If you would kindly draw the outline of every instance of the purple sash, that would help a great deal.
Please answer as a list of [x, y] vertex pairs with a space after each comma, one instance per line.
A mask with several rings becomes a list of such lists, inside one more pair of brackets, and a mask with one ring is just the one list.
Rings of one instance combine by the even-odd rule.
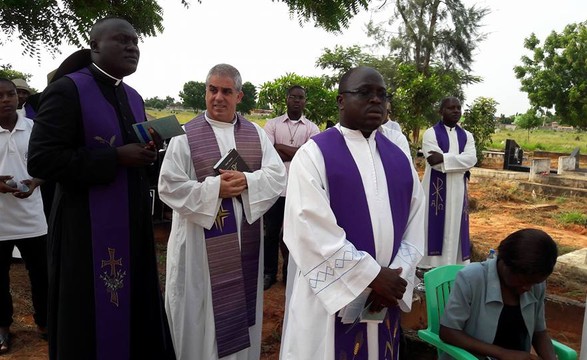
[[[428, 256], [438, 256], [442, 255], [445, 220], [446, 198], [446, 174], [431, 168], [430, 186], [429, 190], [428, 235]], [[460, 237], [462, 260], [466, 260], [470, 258], [470, 250], [469, 227], [468, 223], [467, 178], [463, 175], [464, 187], [464, 192], [462, 213], [460, 225]], [[443, 123], [439, 122], [433, 126], [438, 144], [443, 153], [448, 153], [450, 145], [447, 131]], [[455, 128], [457, 135], [459, 149], [459, 153], [463, 152], [468, 139], [465, 131], [457, 125]]]
[[29, 118], [34, 120], [36, 116], [37, 113], [31, 105], [27, 103], [24, 104], [25, 113], [25, 117]]
[[[130, 359], [130, 284], [131, 278], [129, 213], [127, 171], [124, 167], [119, 167], [114, 181], [107, 185], [95, 185], [89, 189], [89, 202], [93, 255], [96, 338], [96, 360], [124, 359]], [[83, 123], [86, 148], [96, 149], [108, 146], [116, 147], [124, 145], [118, 117], [114, 108], [104, 97], [89, 69], [85, 68], [67, 76], [73, 80], [78, 90]], [[143, 104], [140, 95], [133, 89], [123, 84], [134, 119], [138, 122], [144, 121], [145, 116]]]
[[[337, 220], [337, 224], [345, 230], [347, 238], [358, 250], [365, 251], [375, 258], [375, 241], [366, 197], [360, 173], [339, 129], [331, 128], [313, 137], [324, 157], [327, 180], [329, 185], [330, 205]], [[401, 149], [377, 131], [375, 138], [376, 144], [385, 172], [394, 230], [393, 239], [393, 251], [390, 263], [397, 254], [407, 225], [413, 186], [412, 172], [410, 162]], [[367, 337], [367, 324], [346, 325], [335, 319], [335, 359], [368, 359], [367, 347], [362, 346]], [[397, 359], [399, 344], [398, 330], [400, 317], [398, 307], [389, 308], [384, 322], [379, 325], [379, 353], [381, 359]]]
[[[255, 324], [260, 242], [260, 220], [250, 225], [244, 219], [241, 223], [241, 244], [238, 243], [237, 227], [232, 198], [223, 199], [214, 225], [210, 230], [204, 229], [205, 234], [212, 290], [212, 297], [218, 353], [220, 358], [242, 350], [250, 346], [248, 327]], [[186, 124], [186, 131], [197, 179], [202, 182], [209, 176], [216, 176], [213, 166], [221, 156], [214, 132], [202, 113]], [[239, 116], [235, 127], [235, 141], [238, 152], [253, 172], [261, 168], [262, 152], [259, 136], [255, 126], [247, 120]]]

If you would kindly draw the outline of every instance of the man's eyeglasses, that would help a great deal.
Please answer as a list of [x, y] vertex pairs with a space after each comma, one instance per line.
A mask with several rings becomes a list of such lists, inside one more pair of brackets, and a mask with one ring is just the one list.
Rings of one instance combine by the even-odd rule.
[[306, 99], [306, 97], [302, 95], [288, 95], [288, 99], [293, 100], [298, 100], [302, 101]]
[[375, 95], [380, 101], [385, 102], [391, 100], [391, 95], [388, 94], [385, 89], [378, 89], [374, 90], [365, 88], [359, 88], [359, 89], [339, 91], [339, 94], [343, 94], [347, 93], [352, 94], [356, 96], [362, 100], [371, 100]]

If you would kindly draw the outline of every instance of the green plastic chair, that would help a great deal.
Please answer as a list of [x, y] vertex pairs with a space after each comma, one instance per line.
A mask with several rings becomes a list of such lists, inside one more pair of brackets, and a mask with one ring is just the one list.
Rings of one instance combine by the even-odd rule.
[[[478, 360], [478, 357], [461, 348], [445, 343], [439, 338], [439, 324], [449, 297], [451, 289], [457, 274], [465, 265], [447, 265], [432, 269], [424, 274], [424, 281], [426, 298], [427, 316], [428, 325], [427, 329], [417, 331], [419, 338], [437, 348], [438, 356], [445, 353], [458, 360]], [[577, 355], [576, 351], [565, 345], [555, 340], [552, 340], [555, 352], [559, 360], [577, 360]]]

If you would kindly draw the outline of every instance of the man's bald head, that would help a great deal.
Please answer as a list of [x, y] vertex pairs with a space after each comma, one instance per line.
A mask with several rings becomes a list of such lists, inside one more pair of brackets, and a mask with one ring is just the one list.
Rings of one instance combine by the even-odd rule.
[[90, 39], [91, 57], [93, 62], [109, 74], [117, 78], [122, 78], [135, 72], [137, 67], [140, 54], [138, 46], [138, 37], [136, 32], [132, 25], [127, 21], [121, 18], [112, 18], [99, 19], [90, 30]]

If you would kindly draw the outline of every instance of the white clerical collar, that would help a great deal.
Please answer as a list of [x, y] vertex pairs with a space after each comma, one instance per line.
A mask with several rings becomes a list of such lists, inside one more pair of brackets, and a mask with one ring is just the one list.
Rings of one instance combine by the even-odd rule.
[[118, 86], [122, 80], [123, 79], [119, 79], [109, 74], [98, 66], [97, 64], [93, 63], [92, 63], [98, 70], [110, 78], [114, 80], [115, 80], [115, 86]]
[[[361, 130], [355, 130], [345, 127], [339, 123], [338, 123], [334, 126], [340, 131], [343, 136], [350, 138], [365, 139], [365, 137]], [[376, 129], [369, 135], [368, 139], [370, 139], [374, 137], [377, 131], [377, 129]]]
[[209, 123], [221, 126], [226, 126], [226, 127], [234, 125], [236, 123], [237, 117], [235, 113], [233, 120], [230, 122], [225, 122], [213, 119], [210, 117], [209, 116], [207, 110], [204, 114], [205, 118]]

